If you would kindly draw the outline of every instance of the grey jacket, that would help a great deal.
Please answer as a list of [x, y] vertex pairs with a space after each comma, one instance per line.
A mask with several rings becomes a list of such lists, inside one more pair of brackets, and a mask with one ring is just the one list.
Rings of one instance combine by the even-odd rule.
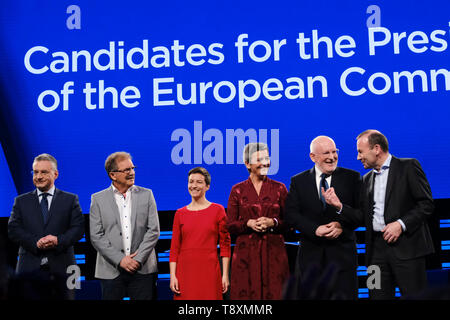
[[[122, 233], [120, 215], [114, 196], [112, 186], [106, 189], [92, 195], [91, 199], [90, 216], [90, 239], [93, 246], [97, 251], [97, 256], [95, 273], [95, 277], [102, 279], [113, 279], [119, 275], [119, 266], [120, 262], [125, 255], [122, 239]], [[131, 235], [132, 233], [131, 253], [138, 252], [134, 259], [141, 263], [141, 267], [137, 273], [145, 274], [157, 272], [157, 261], [155, 251], [155, 247], [160, 235], [160, 228], [155, 199], [151, 190], [138, 186], [134, 186], [132, 190], [131, 205]]]

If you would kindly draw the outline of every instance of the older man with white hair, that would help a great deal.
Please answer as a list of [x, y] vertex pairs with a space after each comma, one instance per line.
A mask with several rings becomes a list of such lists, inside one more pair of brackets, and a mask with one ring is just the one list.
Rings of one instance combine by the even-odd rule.
[[[301, 283], [308, 283], [307, 279], [302, 279], [312, 266], [318, 268], [319, 273], [323, 273], [329, 268], [333, 268], [336, 273], [335, 283], [329, 283], [329, 292], [325, 298], [338, 299], [357, 299], [357, 278], [356, 273], [357, 259], [354, 229], [338, 223], [341, 208], [336, 208], [327, 204], [324, 195], [327, 189], [332, 189], [342, 202], [352, 208], [357, 208], [360, 184], [360, 174], [355, 171], [337, 166], [339, 152], [332, 138], [325, 136], [319, 136], [312, 140], [310, 148], [310, 157], [315, 166], [292, 177], [286, 204], [285, 219], [289, 225], [300, 232], [301, 242], [298, 253], [296, 274], [301, 278]], [[309, 288], [300, 288], [301, 296], [307, 296], [304, 291]]]

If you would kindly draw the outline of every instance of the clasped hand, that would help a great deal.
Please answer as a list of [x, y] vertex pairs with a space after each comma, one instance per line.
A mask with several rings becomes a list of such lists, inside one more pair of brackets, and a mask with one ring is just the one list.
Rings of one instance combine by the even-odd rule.
[[120, 262], [120, 267], [126, 271], [130, 273], [135, 273], [140, 267], [140, 263], [137, 261], [133, 259], [137, 254], [137, 252], [134, 253], [126, 256], [122, 258], [122, 259]]
[[401, 224], [398, 221], [394, 221], [394, 222], [387, 224], [382, 230], [384, 240], [389, 243], [393, 243], [397, 241], [403, 231]]
[[273, 227], [275, 224], [273, 219], [272, 218], [264, 217], [260, 217], [257, 219], [249, 219], [247, 223], [247, 226], [257, 232], [264, 232], [269, 228]]
[[56, 236], [50, 235], [46, 235], [48, 236], [43, 237], [38, 240], [36, 244], [38, 249], [44, 250], [49, 249], [51, 249], [57, 246], [58, 242], [58, 238]]
[[334, 222], [327, 223], [329, 224], [319, 226], [316, 230], [315, 233], [318, 237], [324, 237], [330, 239], [335, 239], [339, 237], [343, 230], [339, 222], [334, 221]]

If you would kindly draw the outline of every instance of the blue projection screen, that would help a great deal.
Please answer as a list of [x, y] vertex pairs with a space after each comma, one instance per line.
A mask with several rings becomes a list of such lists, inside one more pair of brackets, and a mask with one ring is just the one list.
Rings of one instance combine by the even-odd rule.
[[209, 200], [226, 205], [231, 186], [247, 178], [249, 174], [242, 162], [242, 147], [249, 141], [266, 141], [271, 149], [272, 176], [289, 186], [290, 176], [313, 166], [309, 156], [309, 144], [314, 137], [322, 134], [332, 136], [340, 150], [339, 165], [364, 172], [362, 165], [356, 159], [356, 135], [371, 127], [382, 131], [389, 139], [391, 153], [399, 157], [414, 157], [420, 161], [430, 182], [434, 198], [449, 198], [450, 171], [444, 169], [450, 143], [449, 122], [450, 4], [449, 0], [409, 1], [211, 1], [2, 1], [0, 13], [0, 105], [1, 141], [17, 191], [21, 193], [33, 189], [30, 172], [33, 157], [44, 152], [53, 154], [59, 162], [58, 188], [79, 194], [84, 213], [89, 211], [90, 195], [110, 185], [103, 164], [108, 154], [122, 150], [130, 152], [137, 167], [136, 184], [153, 189], [159, 210], [174, 210], [191, 201], [187, 189], [187, 171], [194, 166], [205, 166], [212, 174], [212, 184], [207, 196]]

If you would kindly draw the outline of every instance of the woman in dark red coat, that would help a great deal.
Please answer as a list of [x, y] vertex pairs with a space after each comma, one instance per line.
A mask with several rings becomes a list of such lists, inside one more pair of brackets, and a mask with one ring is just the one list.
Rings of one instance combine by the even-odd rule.
[[249, 143], [244, 150], [244, 162], [250, 174], [249, 179], [233, 186], [229, 197], [227, 211], [228, 221], [227, 226], [230, 233], [237, 236], [232, 261], [231, 273], [230, 294], [231, 299], [241, 300], [246, 299], [281, 299], [283, 287], [289, 276], [289, 267], [282, 231], [284, 203], [287, 195], [287, 190], [284, 184], [273, 180], [267, 177], [270, 162], [268, 146], [262, 143]]

